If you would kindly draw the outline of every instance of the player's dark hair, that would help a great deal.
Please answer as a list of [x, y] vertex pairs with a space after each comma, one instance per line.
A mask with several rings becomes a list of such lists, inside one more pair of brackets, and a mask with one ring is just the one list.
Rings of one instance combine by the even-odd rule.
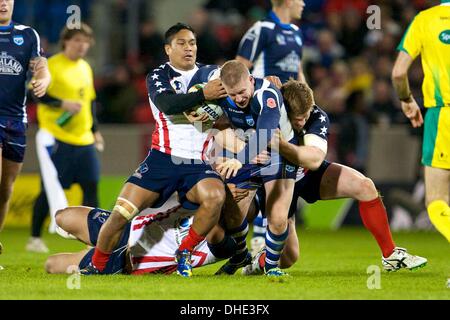
[[192, 27], [186, 24], [180, 22], [172, 26], [166, 31], [165, 36], [165, 44], [170, 44], [173, 39], [174, 35], [175, 35], [182, 30], [187, 30], [191, 31], [196, 37], [196, 34]]
[[81, 34], [89, 38], [92, 45], [94, 44], [94, 36], [93, 31], [91, 27], [84, 23], [81, 23], [79, 28], [70, 28], [67, 26], [65, 26], [60, 35], [60, 43], [63, 50], [65, 49], [65, 41], [67, 41], [79, 34]]

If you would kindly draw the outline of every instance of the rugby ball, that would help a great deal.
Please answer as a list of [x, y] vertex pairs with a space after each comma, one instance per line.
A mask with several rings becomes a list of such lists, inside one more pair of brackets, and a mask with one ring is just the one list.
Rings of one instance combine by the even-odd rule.
[[[194, 107], [192, 110], [196, 112], [199, 116], [206, 113], [209, 116], [209, 120], [214, 121], [218, 119], [223, 113], [223, 112], [222, 108], [213, 101], [206, 101], [201, 104]], [[207, 84], [205, 83], [201, 83], [193, 86], [188, 90], [189, 93], [198, 91], [198, 90], [202, 88]]]

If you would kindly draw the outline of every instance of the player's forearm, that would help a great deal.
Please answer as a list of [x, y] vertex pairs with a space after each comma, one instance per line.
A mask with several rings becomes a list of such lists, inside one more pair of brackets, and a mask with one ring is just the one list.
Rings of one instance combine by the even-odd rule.
[[205, 101], [203, 90], [199, 90], [192, 93], [182, 94], [178, 94], [172, 93], [162, 94], [158, 95], [155, 99], [155, 103], [158, 109], [164, 113], [168, 115], [180, 114], [181, 113], [189, 110], [196, 106]]
[[33, 95], [34, 98], [36, 102], [45, 104], [53, 107], [60, 108], [62, 107], [63, 100], [57, 98], [52, 96], [47, 93], [43, 96], [38, 98], [37, 96]]
[[39, 57], [34, 59], [33, 60], [30, 64], [31, 71], [33, 75], [36, 80], [49, 80], [51, 79], [51, 75], [49, 71], [48, 66], [47, 59], [43, 57]]
[[282, 139], [279, 144], [279, 153], [286, 159], [290, 162], [294, 164], [302, 167], [307, 169], [314, 170], [318, 169], [325, 158], [324, 152], [318, 148], [309, 146], [298, 146], [288, 142]]
[[397, 74], [393, 74], [392, 79], [393, 85], [399, 99], [403, 101], [405, 101], [409, 99], [411, 95], [408, 78], [406, 73], [395, 73]]

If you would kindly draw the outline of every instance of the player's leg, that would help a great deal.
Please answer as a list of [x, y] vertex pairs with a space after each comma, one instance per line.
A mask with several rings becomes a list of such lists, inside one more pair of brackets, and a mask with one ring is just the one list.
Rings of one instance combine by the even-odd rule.
[[[371, 233], [377, 242], [383, 255], [382, 262], [386, 270], [395, 270], [401, 267], [405, 267], [409, 269], [414, 269], [425, 265], [427, 260], [424, 258], [408, 254], [405, 249], [396, 247], [390, 230], [386, 209], [372, 180], [359, 172], [349, 167], [335, 163], [331, 163], [325, 171], [320, 182], [320, 196], [322, 200], [341, 198], [349, 197], [359, 201], [359, 212], [364, 225]], [[403, 258], [404, 262], [399, 263]]]
[[52, 274], [56, 274], [71, 273], [78, 269], [80, 263], [84, 257], [89, 251], [89, 249], [86, 249], [76, 253], [61, 253], [49, 256], [45, 263], [45, 268], [46, 272]]
[[425, 167], [425, 176], [426, 204], [430, 219], [435, 227], [450, 241], [450, 217], [449, 201], [450, 173], [450, 146], [449, 142], [450, 134], [450, 109], [445, 107], [440, 108], [430, 108], [425, 115], [423, 144], [422, 151], [422, 163]]
[[431, 221], [437, 230], [450, 242], [450, 217], [449, 196], [450, 174], [450, 170], [436, 168], [425, 166], [426, 203], [429, 216]]
[[94, 145], [80, 147], [77, 151], [77, 163], [76, 181], [78, 181], [83, 192], [83, 206], [98, 207], [98, 182], [100, 178], [100, 165], [95, 147]]
[[100, 232], [94, 254], [92, 258], [92, 267], [81, 271], [84, 274], [100, 273], [104, 271], [113, 250], [117, 245], [123, 232], [125, 227], [130, 220], [144, 208], [151, 207], [154, 202], [159, 198], [159, 194], [155, 192], [147, 190], [132, 183], [127, 182], [122, 189], [110, 216], [101, 229]]
[[13, 189], [13, 185], [17, 177], [21, 170], [22, 166], [22, 162], [15, 162], [3, 157], [1, 160], [1, 171], [0, 194], [0, 232], [3, 228], [4, 222], [9, 206], [11, 196]]
[[69, 207], [57, 211], [55, 216], [56, 220], [57, 227], [61, 229], [64, 232], [89, 245], [93, 245], [91, 241], [88, 226], [88, 216], [93, 208], [89, 207], [79, 206], [72, 206], [74, 207]]
[[279, 269], [280, 257], [284, 247], [289, 232], [288, 223], [288, 214], [292, 199], [294, 187], [294, 179], [278, 179], [276, 180], [269, 181], [264, 184], [266, 195], [266, 214], [268, 221], [268, 225], [266, 235], [266, 248], [265, 271], [266, 275], [273, 275], [277, 276], [285, 274]]
[[256, 193], [256, 189], [251, 189], [246, 197], [238, 202], [234, 198], [228, 188], [227, 189], [226, 200], [223, 208], [225, 225], [227, 234], [236, 242], [236, 251], [233, 255], [215, 274], [218, 275], [224, 274], [231, 275], [235, 273], [240, 268], [250, 264], [251, 260], [251, 256], [247, 249], [246, 239], [249, 229], [248, 224], [247, 215], [251, 206]]
[[194, 217], [193, 223], [189, 229], [188, 235], [182, 241], [176, 253], [177, 265], [177, 273], [184, 277], [189, 277], [192, 275], [191, 256], [193, 250], [200, 242], [204, 240], [207, 235], [219, 221], [220, 215], [225, 199], [225, 191], [223, 182], [217, 178], [209, 177], [202, 179], [199, 175], [198, 180], [190, 189], [188, 181], [186, 184], [189, 190], [186, 194], [186, 198], [190, 201], [199, 205]]

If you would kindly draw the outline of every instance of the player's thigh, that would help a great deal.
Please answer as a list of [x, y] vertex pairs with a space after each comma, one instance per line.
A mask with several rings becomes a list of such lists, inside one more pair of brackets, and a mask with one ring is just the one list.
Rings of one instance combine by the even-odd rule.
[[426, 204], [427, 206], [432, 202], [436, 200], [442, 200], [449, 204], [450, 173], [450, 170], [425, 166], [425, 178], [426, 200]]
[[158, 199], [160, 194], [137, 185], [129, 182], [127, 182], [123, 187], [119, 195], [119, 198], [125, 199], [130, 202], [140, 210], [148, 207], [152, 207], [153, 203]]
[[88, 249], [75, 253], [62, 253], [53, 255], [48, 258], [45, 264], [45, 269], [47, 273], [55, 274], [68, 273], [74, 272], [78, 267], [83, 258], [89, 251]]
[[199, 180], [186, 194], [186, 198], [191, 202], [203, 205], [218, 205], [222, 206], [225, 200], [225, 187], [223, 181], [217, 178], [213, 177], [210, 177]]
[[325, 200], [350, 197], [348, 198], [356, 198], [357, 200], [368, 201], [374, 199], [378, 194], [376, 189], [372, 181], [356, 170], [350, 167], [336, 163], [331, 163], [325, 171], [320, 182], [320, 199]]
[[58, 210], [55, 217], [57, 226], [62, 229], [68, 233], [74, 236], [81, 241], [87, 244], [93, 245], [91, 244], [89, 231], [88, 224], [88, 217], [93, 208], [81, 206], [76, 206], [72, 207], [68, 207], [62, 210]]

